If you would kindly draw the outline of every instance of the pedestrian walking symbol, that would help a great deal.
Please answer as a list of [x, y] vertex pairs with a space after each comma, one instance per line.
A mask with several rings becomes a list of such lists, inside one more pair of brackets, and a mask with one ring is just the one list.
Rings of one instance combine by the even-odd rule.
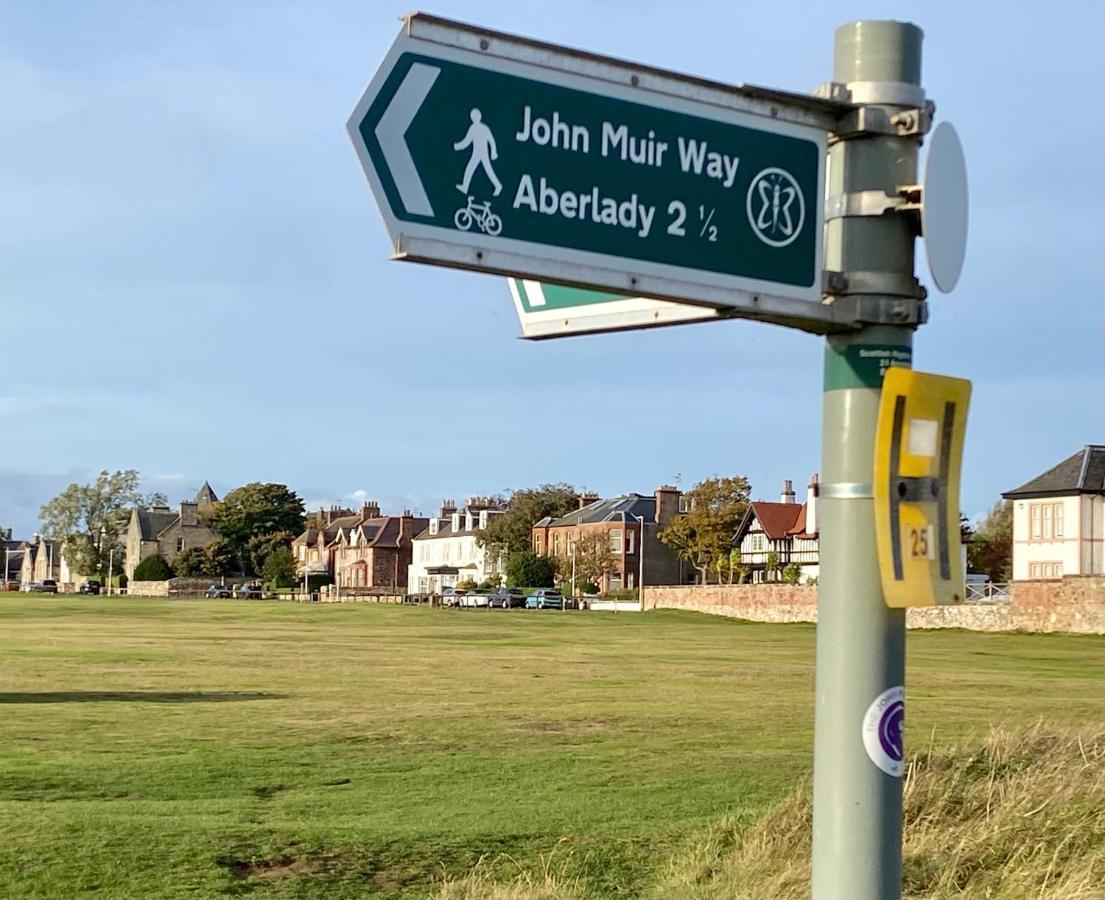
[[794, 241], [801, 231], [805, 215], [803, 194], [797, 182], [789, 172], [777, 167], [770, 167], [760, 172], [751, 182], [746, 201], [747, 215], [754, 232], [761, 241], [773, 247], [785, 247]]
[[465, 170], [462, 182], [455, 186], [463, 194], [468, 194], [470, 182], [478, 167], [482, 166], [483, 170], [493, 187], [494, 196], [499, 196], [503, 186], [495, 173], [492, 164], [497, 158], [497, 149], [494, 137], [490, 129], [482, 120], [481, 110], [474, 108], [470, 112], [471, 123], [465, 136], [461, 141], [454, 143], [454, 149], [459, 152], [471, 146], [471, 156]]

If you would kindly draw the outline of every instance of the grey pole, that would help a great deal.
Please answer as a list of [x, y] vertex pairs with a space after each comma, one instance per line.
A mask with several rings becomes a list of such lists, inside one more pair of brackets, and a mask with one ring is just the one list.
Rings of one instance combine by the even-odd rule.
[[[874, 438], [884, 363], [911, 364], [913, 324], [896, 324], [923, 320], [923, 293], [913, 276], [915, 228], [905, 215], [848, 215], [830, 220], [826, 233], [826, 269], [844, 274], [836, 303], [858, 303], [870, 323], [854, 333], [828, 337], [825, 351], [816, 686], [812, 886], [814, 900], [887, 900], [901, 895], [902, 784], [900, 775], [889, 774], [902, 743], [892, 740], [901, 720], [886, 717], [904, 683], [905, 611], [884, 606], [879, 577], [871, 494]], [[922, 31], [911, 23], [860, 21], [841, 26], [835, 34], [834, 81], [849, 88], [853, 102], [886, 107], [892, 115], [925, 104], [920, 86]], [[919, 137], [860, 131], [830, 142], [828, 194], [834, 196], [873, 191], [896, 195], [900, 186], [915, 185]], [[874, 754], [865, 745], [864, 729], [874, 726], [891, 741]]]

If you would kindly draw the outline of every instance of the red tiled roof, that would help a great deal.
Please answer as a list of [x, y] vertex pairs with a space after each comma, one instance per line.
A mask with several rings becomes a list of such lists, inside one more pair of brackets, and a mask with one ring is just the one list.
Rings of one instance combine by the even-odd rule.
[[804, 534], [806, 522], [806, 504], [753, 501], [751, 505], [752, 511], [767, 536], [773, 540], [779, 540], [789, 535]]

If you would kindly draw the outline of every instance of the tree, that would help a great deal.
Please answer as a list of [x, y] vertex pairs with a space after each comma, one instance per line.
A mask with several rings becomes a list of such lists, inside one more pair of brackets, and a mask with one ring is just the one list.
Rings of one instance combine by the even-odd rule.
[[274, 549], [266, 558], [263, 565], [262, 574], [264, 583], [272, 588], [281, 588], [295, 586], [297, 582], [295, 559], [289, 546], [281, 546]]
[[109, 567], [109, 557], [113, 549], [118, 553], [120, 549], [119, 533], [125, 530], [130, 514], [130, 508], [144, 500], [138, 489], [139, 473], [133, 469], [113, 472], [101, 471], [92, 484], [73, 483], [42, 507], [39, 514], [45, 536], [61, 542], [63, 551], [72, 568], [83, 575], [104, 577]]
[[765, 564], [765, 581], [775, 581], [780, 568], [780, 558], [777, 550], [772, 550], [767, 553]]
[[172, 569], [177, 577], [195, 577], [207, 574], [207, 558], [204, 550], [200, 548], [187, 548], [176, 555], [172, 563]]
[[173, 571], [168, 562], [159, 554], [155, 554], [140, 561], [134, 570], [133, 581], [164, 581], [173, 577]]
[[1006, 582], [1010, 580], [1012, 564], [1013, 522], [1013, 503], [1007, 500], [999, 500], [984, 518], [975, 531], [967, 547], [968, 567], [970, 571], [987, 574], [993, 582]]
[[233, 575], [241, 571], [237, 555], [227, 542], [221, 539], [217, 539], [208, 544], [204, 551], [204, 570], [203, 574], [217, 576]]
[[[615, 556], [610, 546], [608, 531], [585, 531], [580, 533], [573, 545], [575, 580], [601, 584], [604, 579], [615, 567]], [[558, 563], [562, 573], [570, 576], [573, 569], [573, 555], [566, 557], [558, 557]]]
[[796, 563], [790, 563], [783, 568], [782, 573], [782, 581], [787, 584], [796, 585], [800, 584], [802, 570], [800, 565]]
[[527, 549], [515, 553], [511, 553], [506, 562], [505, 570], [507, 585], [521, 587], [552, 587], [555, 579], [556, 569], [555, 559], [537, 554]]
[[717, 476], [700, 481], [686, 495], [689, 512], [675, 519], [660, 531], [659, 539], [674, 550], [678, 555], [698, 570], [703, 584], [708, 582], [710, 568], [722, 554], [728, 554], [737, 528], [747, 509], [750, 489], [747, 479], [742, 476], [723, 478]]
[[285, 485], [270, 483], [250, 483], [229, 492], [210, 514], [210, 524], [236, 556], [241, 570], [248, 574], [254, 571], [249, 542], [256, 538], [280, 534], [300, 534], [304, 523], [304, 506], [302, 500]]
[[524, 552], [532, 547], [532, 528], [541, 519], [549, 516], [560, 517], [578, 508], [578, 495], [575, 489], [568, 484], [544, 484], [535, 488], [517, 490], [511, 493], [504, 513], [491, 518], [487, 526], [477, 535], [477, 540], [481, 545], [509, 554]]
[[269, 556], [278, 549], [286, 547], [290, 550], [290, 546], [296, 535], [289, 532], [277, 532], [272, 534], [257, 535], [248, 541], [247, 546], [253, 571], [259, 573], [264, 571], [265, 564]]

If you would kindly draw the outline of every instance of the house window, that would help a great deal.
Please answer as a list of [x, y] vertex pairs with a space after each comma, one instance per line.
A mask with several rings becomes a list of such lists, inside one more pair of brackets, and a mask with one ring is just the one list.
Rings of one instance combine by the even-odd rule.
[[635, 587], [634, 573], [628, 573], [626, 583], [627, 589], [631, 590]]
[[1063, 510], [1063, 503], [1057, 503], [1046, 503], [1030, 504], [1029, 510], [1030, 524], [1030, 540], [1052, 540], [1064, 537]]
[[533, 541], [534, 539], [534, 552], [539, 555], [542, 553], [542, 541], [540, 535], [535, 535]]
[[179, 553], [184, 550], [185, 542], [184, 537], [176, 538], [176, 552]]
[[613, 529], [609, 532], [610, 542], [610, 548], [612, 552], [621, 554], [623, 545], [623, 533], [621, 529]]
[[635, 554], [636, 531], [629, 530], [626, 534], [627, 547], [625, 551], [629, 554]]
[[1063, 567], [1061, 562], [1034, 562], [1029, 564], [1029, 577], [1032, 579], [1048, 579], [1061, 578], [1063, 574]]
[[751, 535], [751, 548], [752, 552], [762, 552], [764, 549], [764, 535], [759, 533]]
[[552, 555], [559, 556], [560, 554], [560, 536], [559, 532], [555, 532], [553, 536], [553, 546]]

